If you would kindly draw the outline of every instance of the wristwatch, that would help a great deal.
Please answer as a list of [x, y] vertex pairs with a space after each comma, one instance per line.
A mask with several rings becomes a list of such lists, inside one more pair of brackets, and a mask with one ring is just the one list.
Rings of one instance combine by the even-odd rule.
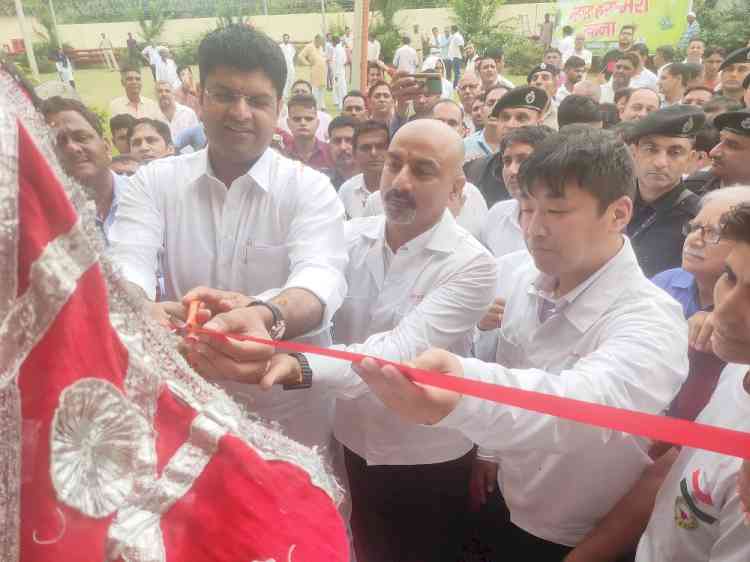
[[281, 340], [286, 330], [286, 322], [278, 306], [272, 303], [259, 300], [256, 300], [249, 303], [246, 307], [261, 306], [265, 307], [271, 311], [273, 319], [273, 323], [269, 330], [269, 334], [273, 340]]
[[289, 353], [289, 355], [293, 357], [299, 362], [301, 369], [301, 377], [299, 381], [293, 384], [287, 384], [283, 385], [283, 390], [292, 390], [307, 389], [312, 386], [312, 371], [306, 357], [301, 353]]

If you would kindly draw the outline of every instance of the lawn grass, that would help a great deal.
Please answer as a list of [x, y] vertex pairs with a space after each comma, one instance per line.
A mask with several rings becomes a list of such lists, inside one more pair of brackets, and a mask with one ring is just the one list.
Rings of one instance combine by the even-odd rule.
[[[77, 69], [74, 76], [77, 89], [84, 103], [102, 115], [108, 112], [109, 104], [112, 99], [124, 95], [123, 89], [120, 83], [120, 76], [118, 72], [101, 69]], [[149, 68], [144, 68], [142, 73], [143, 81], [143, 87], [142, 92], [143, 96], [155, 99], [154, 88], [154, 82]], [[325, 98], [328, 112], [333, 116], [339, 113], [334, 104], [332, 92], [325, 91]], [[296, 67], [296, 78], [309, 79], [310, 69], [306, 67]], [[40, 75], [41, 82], [59, 79], [55, 73], [49, 73]], [[525, 83], [525, 77], [517, 76], [510, 76], [509, 79], [518, 85]], [[193, 67], [194, 77], [198, 77], [198, 67]]]

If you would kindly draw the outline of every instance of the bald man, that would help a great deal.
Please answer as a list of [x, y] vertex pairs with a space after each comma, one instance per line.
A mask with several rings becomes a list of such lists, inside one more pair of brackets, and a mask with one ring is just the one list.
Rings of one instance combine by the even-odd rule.
[[[463, 148], [460, 136], [443, 122], [423, 118], [403, 125], [391, 141], [380, 183], [386, 214], [347, 222], [348, 267], [346, 271], [349, 294], [335, 316], [334, 343], [353, 351], [401, 362], [435, 345], [465, 356], [469, 354], [474, 328], [493, 300], [496, 275], [494, 261], [486, 249], [466, 231], [459, 227], [448, 208], [460, 194], [465, 180], [462, 170]], [[274, 356], [268, 371], [260, 379], [261, 385], [296, 383], [308, 377], [314, 386], [325, 385], [336, 398], [335, 435], [343, 446], [352, 504], [351, 524], [357, 558], [366, 561], [453, 560], [460, 559], [461, 527], [466, 515], [473, 444], [455, 431], [446, 431], [405, 423], [385, 410], [352, 370], [349, 363], [311, 355], [278, 355]]]

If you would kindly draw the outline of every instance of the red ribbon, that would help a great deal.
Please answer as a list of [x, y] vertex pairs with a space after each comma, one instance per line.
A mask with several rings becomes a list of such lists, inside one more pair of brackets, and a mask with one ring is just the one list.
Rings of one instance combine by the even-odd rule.
[[368, 357], [383, 365], [393, 365], [415, 382], [495, 402], [590, 425], [618, 431], [672, 444], [700, 449], [742, 458], [750, 458], [750, 434], [729, 429], [664, 416], [645, 413], [532, 391], [488, 383], [420, 369], [362, 354], [288, 341], [274, 341], [256, 337], [222, 333], [195, 327], [190, 332], [219, 338], [253, 342], [270, 346], [280, 350], [309, 353], [358, 363]]

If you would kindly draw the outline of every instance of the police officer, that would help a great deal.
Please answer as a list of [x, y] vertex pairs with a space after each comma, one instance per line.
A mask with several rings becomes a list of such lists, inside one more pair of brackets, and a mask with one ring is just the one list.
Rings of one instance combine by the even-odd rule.
[[693, 106], [677, 105], [652, 112], [634, 124], [629, 136], [636, 167], [638, 186], [632, 219], [626, 230], [644, 273], [649, 277], [665, 270], [680, 266], [683, 243], [685, 237], [682, 233], [683, 224], [697, 215], [699, 198], [683, 186], [682, 177], [691, 164], [694, 157], [694, 146], [695, 134], [705, 125], [705, 115], [701, 109]]
[[[516, 87], [497, 101], [486, 127], [497, 127], [497, 138], [501, 141], [511, 130], [526, 126], [538, 125], [542, 123], [543, 113], [549, 101], [546, 91], [532, 86]], [[512, 198], [502, 180], [502, 154], [498, 153], [477, 159], [465, 164], [464, 169], [467, 180], [477, 186], [484, 196], [490, 209], [496, 202]]]
[[709, 153], [712, 163], [710, 170], [697, 172], [685, 180], [686, 187], [697, 194], [701, 195], [719, 188], [740, 184], [750, 183], [750, 109], [723, 113], [715, 118], [714, 125], [719, 131], [720, 141]]
[[720, 67], [721, 85], [720, 94], [735, 99], [741, 103], [743, 100], [743, 91], [742, 87], [743, 81], [750, 73], [750, 47], [744, 47], [736, 50], [729, 54]]

